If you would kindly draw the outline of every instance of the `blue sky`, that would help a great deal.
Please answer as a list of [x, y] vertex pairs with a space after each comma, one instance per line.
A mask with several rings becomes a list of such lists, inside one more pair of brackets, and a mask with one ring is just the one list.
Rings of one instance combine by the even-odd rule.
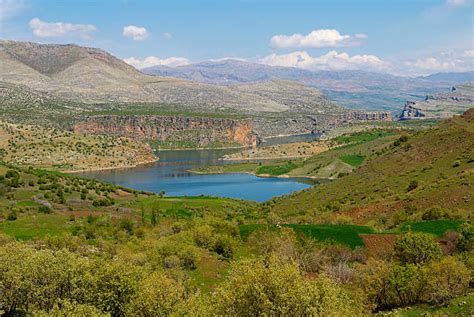
[[396, 0], [271, 1], [267, 0], [173, 1], [145, 1], [133, 0], [111, 1], [92, 1], [0, 0], [0, 34], [2, 39], [25, 40], [46, 43], [71, 43], [102, 48], [138, 67], [161, 64], [173, 66], [206, 60], [233, 57], [273, 65], [301, 67], [308, 69], [364, 69], [410, 75], [425, 74], [440, 71], [461, 71], [473, 69], [474, 49], [473, 5], [471, 0]]

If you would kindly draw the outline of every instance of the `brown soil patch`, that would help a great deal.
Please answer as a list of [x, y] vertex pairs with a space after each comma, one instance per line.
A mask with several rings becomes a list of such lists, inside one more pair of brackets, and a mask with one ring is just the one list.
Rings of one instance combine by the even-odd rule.
[[395, 234], [358, 234], [363, 239], [364, 243], [371, 254], [377, 257], [382, 257], [392, 253], [395, 244], [396, 236]]

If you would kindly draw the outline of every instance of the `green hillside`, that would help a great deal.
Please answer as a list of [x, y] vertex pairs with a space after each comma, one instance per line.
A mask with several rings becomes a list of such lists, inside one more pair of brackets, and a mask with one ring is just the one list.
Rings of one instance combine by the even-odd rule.
[[[288, 219], [313, 217], [315, 222], [323, 213], [332, 212], [348, 216], [358, 223], [365, 223], [372, 219], [379, 225], [413, 219], [418, 219], [431, 208], [441, 209], [441, 213], [449, 213], [451, 218], [472, 214], [474, 203], [472, 195], [474, 188], [474, 109], [471, 109], [462, 116], [453, 118], [425, 131], [421, 131], [410, 137], [401, 137], [393, 142], [382, 154], [368, 161], [350, 174], [336, 181], [296, 193], [288, 197], [278, 198], [268, 204], [271, 212]], [[316, 156], [312, 159], [321, 159]], [[297, 173], [296, 169], [291, 173]]]

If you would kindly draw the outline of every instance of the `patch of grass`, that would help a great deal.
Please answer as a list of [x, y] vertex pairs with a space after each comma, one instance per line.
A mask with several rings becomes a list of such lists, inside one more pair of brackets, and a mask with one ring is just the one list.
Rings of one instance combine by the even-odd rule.
[[383, 312], [376, 316], [391, 316], [406, 317], [429, 316], [473, 316], [474, 312], [474, 293], [467, 294], [469, 295], [459, 297], [452, 300], [450, 304], [446, 306], [440, 306], [418, 305], [419, 306], [405, 308], [390, 312]]
[[258, 168], [257, 167], [256, 174], [267, 174], [275, 176], [282, 175], [287, 173], [296, 168], [297, 168], [297, 165], [292, 162], [287, 162], [287, 163], [283, 165], [267, 166], [262, 166]]
[[[362, 239], [359, 235], [361, 233], [373, 233], [373, 229], [367, 226], [345, 225], [317, 224], [285, 224], [281, 226], [293, 229], [296, 233], [305, 235], [306, 236], [319, 241], [324, 241], [333, 242], [349, 246], [349, 247], [354, 248], [357, 246], [364, 246], [364, 243]], [[250, 234], [257, 229], [268, 228], [276, 230], [278, 225], [254, 224], [250, 224], [248, 225], [241, 225], [239, 228], [242, 239], [247, 239]]]
[[71, 224], [69, 222], [67, 217], [60, 215], [55, 215], [49, 214], [47, 215], [39, 214], [37, 215], [21, 217], [14, 221], [11, 221], [0, 223], [0, 229], [6, 234], [14, 237], [19, 240], [29, 240], [33, 238], [41, 238], [47, 235], [59, 235], [65, 232], [70, 232], [72, 228]]
[[43, 205], [37, 203], [33, 201], [18, 201], [16, 204], [17, 207], [39, 207]]
[[397, 231], [400, 232], [405, 232], [410, 230], [412, 231], [429, 233], [439, 237], [443, 236], [446, 231], [450, 230], [455, 231], [459, 230], [460, 225], [466, 221], [452, 220], [434, 220], [432, 221], [412, 222], [406, 223], [399, 227]]
[[380, 131], [374, 130], [376, 131], [366, 131], [354, 133], [348, 135], [344, 135], [336, 137], [334, 141], [341, 144], [357, 143], [356, 144], [368, 142], [374, 140], [378, 138], [387, 136], [396, 134], [390, 131]]
[[347, 155], [342, 155], [338, 157], [340, 160], [354, 167], [358, 167], [359, 166], [364, 162], [365, 158], [365, 157], [361, 155], [349, 154]]

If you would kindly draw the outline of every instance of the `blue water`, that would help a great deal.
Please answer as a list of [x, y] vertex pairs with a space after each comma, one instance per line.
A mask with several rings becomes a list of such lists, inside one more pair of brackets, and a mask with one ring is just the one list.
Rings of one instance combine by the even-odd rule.
[[81, 173], [83, 177], [95, 179], [139, 190], [143, 190], [158, 193], [163, 190], [167, 196], [192, 196], [207, 195], [252, 200], [260, 202], [268, 200], [275, 196], [279, 196], [310, 187], [308, 180], [294, 179], [266, 178], [257, 177], [253, 175], [237, 173], [233, 174], [203, 175], [187, 172], [190, 168], [207, 165], [226, 164], [231, 163], [218, 160], [222, 155], [231, 153], [236, 150], [189, 150], [184, 151], [158, 151], [157, 154], [160, 158], [160, 162], [128, 169], [88, 172]]

